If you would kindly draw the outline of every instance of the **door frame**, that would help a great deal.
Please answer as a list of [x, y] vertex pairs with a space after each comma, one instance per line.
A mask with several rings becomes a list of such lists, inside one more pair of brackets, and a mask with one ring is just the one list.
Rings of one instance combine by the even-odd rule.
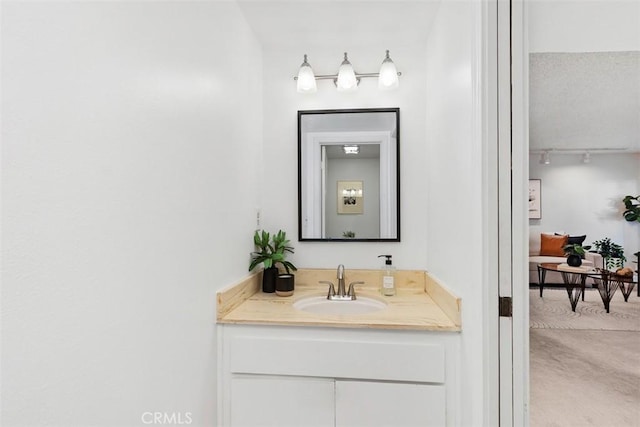
[[528, 55], [528, 32], [526, 8], [526, 0], [511, 0], [511, 61], [512, 99], [511, 106], [512, 148], [511, 162], [513, 190], [512, 197], [512, 254], [513, 300], [513, 405], [514, 409], [513, 418], [515, 425], [529, 426], [529, 298], [528, 245], [529, 235], [528, 204], [529, 154], [528, 123], [529, 112], [528, 73], [529, 66]]
[[[483, 107], [483, 136], [486, 142], [486, 179], [487, 221], [485, 225], [489, 236], [485, 243], [487, 278], [486, 324], [487, 344], [484, 351], [487, 362], [485, 366], [486, 389], [484, 425], [529, 426], [529, 359], [528, 224], [526, 202], [528, 175], [528, 66], [525, 6], [526, 0], [489, 0], [482, 5], [484, 46], [483, 71], [486, 77]], [[510, 297], [512, 302], [512, 316], [499, 317], [499, 297]]]

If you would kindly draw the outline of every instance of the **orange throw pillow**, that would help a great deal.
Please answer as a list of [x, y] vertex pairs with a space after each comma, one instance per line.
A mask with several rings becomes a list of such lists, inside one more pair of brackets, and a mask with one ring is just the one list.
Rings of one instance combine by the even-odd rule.
[[559, 235], [541, 234], [541, 241], [540, 256], [547, 256], [564, 257], [565, 255], [563, 248], [567, 243], [568, 239], [568, 235]]

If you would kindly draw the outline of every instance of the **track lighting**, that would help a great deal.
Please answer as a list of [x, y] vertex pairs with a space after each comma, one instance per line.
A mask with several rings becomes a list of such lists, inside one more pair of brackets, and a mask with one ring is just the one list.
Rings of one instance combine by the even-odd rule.
[[539, 163], [547, 165], [551, 163], [549, 151], [544, 151], [541, 155]]
[[592, 154], [602, 154], [625, 153], [630, 152], [630, 147], [615, 147], [601, 148], [581, 147], [579, 148], [547, 148], [532, 150], [528, 151], [532, 156], [535, 155], [540, 154], [539, 163], [542, 164], [547, 165], [551, 163], [550, 154], [552, 151], [556, 156], [569, 155], [573, 155], [575, 160], [577, 155], [583, 164], [590, 164], [592, 159]]
[[308, 63], [306, 54], [298, 72], [298, 76], [293, 79], [297, 81], [297, 91], [300, 93], [313, 93], [317, 91], [316, 81], [319, 80], [329, 79], [334, 81], [338, 91], [352, 91], [356, 90], [362, 78], [377, 77], [379, 89], [383, 90], [396, 89], [399, 85], [399, 77], [401, 73], [397, 71], [395, 65], [391, 59], [389, 54], [389, 50], [386, 50], [386, 55], [382, 63], [378, 73], [356, 73], [345, 51], [344, 58], [336, 75], [315, 75], [309, 63]]

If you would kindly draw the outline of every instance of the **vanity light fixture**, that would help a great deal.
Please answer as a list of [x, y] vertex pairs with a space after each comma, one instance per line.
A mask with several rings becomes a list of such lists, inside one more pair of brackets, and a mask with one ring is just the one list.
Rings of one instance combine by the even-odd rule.
[[313, 93], [317, 91], [316, 81], [328, 79], [333, 80], [339, 92], [356, 90], [362, 78], [377, 77], [379, 89], [383, 90], [396, 89], [399, 85], [399, 77], [401, 73], [397, 71], [396, 67], [389, 55], [389, 50], [386, 50], [386, 55], [378, 73], [356, 73], [345, 52], [344, 57], [337, 74], [331, 75], [314, 75], [313, 71], [307, 60], [307, 56], [305, 53], [303, 62], [299, 69], [298, 76], [293, 79], [297, 81], [297, 89], [298, 93]]
[[343, 150], [345, 154], [358, 154], [359, 152], [359, 146], [357, 145], [343, 145]]

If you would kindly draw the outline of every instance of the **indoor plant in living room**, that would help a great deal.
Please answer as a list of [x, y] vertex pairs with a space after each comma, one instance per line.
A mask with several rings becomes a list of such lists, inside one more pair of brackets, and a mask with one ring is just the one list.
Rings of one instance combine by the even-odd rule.
[[604, 259], [604, 268], [610, 271], [614, 271], [618, 268], [621, 268], [626, 260], [623, 247], [611, 241], [609, 237], [593, 242], [595, 252], [599, 253]]
[[581, 266], [583, 257], [585, 256], [586, 251], [592, 247], [588, 245], [584, 246], [580, 244], [568, 244], [563, 247], [564, 252], [567, 256], [567, 264], [570, 266], [577, 267]]
[[625, 211], [623, 212], [623, 216], [625, 220], [631, 222], [636, 222], [634, 221], [640, 222], [640, 196], [635, 196], [627, 195], [622, 200], [625, 205]]
[[252, 260], [249, 267], [249, 272], [262, 263], [264, 267], [262, 281], [262, 290], [266, 293], [272, 293], [276, 291], [277, 284], [279, 275], [278, 264], [282, 265], [286, 271], [282, 281], [284, 285], [291, 287], [291, 293], [293, 290], [293, 283], [291, 270], [295, 271], [298, 269], [290, 262], [285, 259], [287, 253], [293, 253], [293, 247], [288, 245], [290, 241], [286, 239], [286, 232], [280, 230], [272, 236], [270, 233], [263, 230], [256, 230], [254, 237], [254, 244], [258, 250], [252, 253]]

